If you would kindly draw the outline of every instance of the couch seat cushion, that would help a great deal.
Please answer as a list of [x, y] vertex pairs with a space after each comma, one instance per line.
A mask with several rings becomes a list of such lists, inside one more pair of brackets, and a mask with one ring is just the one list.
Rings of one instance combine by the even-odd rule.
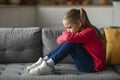
[[95, 73], [82, 73], [78, 72], [74, 65], [72, 64], [60, 64], [56, 65], [56, 69], [57, 73], [56, 74], [48, 75], [36, 76], [28, 74], [27, 70], [26, 69], [27, 66], [31, 64], [32, 63], [16, 63], [12, 64], [12, 63], [10, 64], [0, 64], [0, 80], [120, 80], [120, 75], [115, 72], [111, 67], [107, 67], [106, 71]]
[[115, 65], [113, 66], [116, 71], [120, 74], [120, 65]]

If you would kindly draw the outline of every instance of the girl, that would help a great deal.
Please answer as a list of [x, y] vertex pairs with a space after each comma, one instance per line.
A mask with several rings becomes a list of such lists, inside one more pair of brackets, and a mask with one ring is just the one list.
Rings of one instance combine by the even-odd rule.
[[30, 74], [37, 75], [41, 75], [50, 74], [52, 73], [54, 69], [54, 65], [56, 65], [58, 63], [68, 55], [68, 54], [71, 55], [72, 59], [73, 59], [74, 63], [78, 69], [79, 71], [84, 72], [94, 72], [103, 71], [105, 68], [105, 54], [103, 42], [103, 39], [100, 33], [97, 28], [93, 26], [90, 22], [84, 9], [79, 9], [81, 10], [76, 9], [72, 9], [66, 13], [63, 18], [63, 24], [66, 29], [62, 32], [62, 36], [61, 34], [57, 39], [58, 47], [53, 50], [49, 53], [42, 59], [40, 56], [40, 58], [37, 62], [32, 65], [27, 67], [27, 70], [28, 68]]

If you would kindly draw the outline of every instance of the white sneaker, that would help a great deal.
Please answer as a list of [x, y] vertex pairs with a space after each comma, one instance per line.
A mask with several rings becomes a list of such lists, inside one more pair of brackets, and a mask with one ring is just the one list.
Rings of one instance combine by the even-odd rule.
[[35, 75], [44, 75], [53, 74], [53, 68], [49, 67], [47, 63], [44, 61], [43, 61], [41, 65], [36, 68], [29, 71], [30, 74]]
[[31, 65], [26, 68], [28, 71], [29, 71], [39, 66], [39, 64], [40, 66], [43, 60], [41, 57], [40, 57], [38, 61]]

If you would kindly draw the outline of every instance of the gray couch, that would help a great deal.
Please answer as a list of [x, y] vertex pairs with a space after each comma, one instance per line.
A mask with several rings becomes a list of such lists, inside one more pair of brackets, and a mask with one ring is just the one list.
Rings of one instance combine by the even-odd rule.
[[58, 37], [61, 33], [62, 29], [56, 29], [44, 28], [42, 29], [38, 27], [31, 27], [29, 28], [0, 28], [0, 80], [120, 80], [120, 65], [108, 65], [106, 66], [106, 70], [102, 72], [90, 73], [86, 73], [78, 72], [78, 71], [75, 66], [72, 62], [71, 58], [69, 56], [56, 65], [55, 68], [56, 69], [55, 74], [38, 76], [28, 74], [26, 67], [36, 61], [37, 61], [40, 56], [44, 56], [51, 50], [57, 46], [56, 41], [57, 35]]

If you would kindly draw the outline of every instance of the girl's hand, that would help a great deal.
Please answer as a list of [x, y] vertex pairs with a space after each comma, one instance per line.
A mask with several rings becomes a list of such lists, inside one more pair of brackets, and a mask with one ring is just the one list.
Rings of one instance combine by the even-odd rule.
[[65, 29], [69, 32], [71, 32], [70, 29]]
[[70, 29], [65, 29], [69, 32], [72, 33], [76, 33], [76, 31], [72, 28]]
[[74, 27], [70, 29], [70, 32], [74, 34], [78, 32], [79, 31], [75, 29], [77, 28], [74, 28]]

